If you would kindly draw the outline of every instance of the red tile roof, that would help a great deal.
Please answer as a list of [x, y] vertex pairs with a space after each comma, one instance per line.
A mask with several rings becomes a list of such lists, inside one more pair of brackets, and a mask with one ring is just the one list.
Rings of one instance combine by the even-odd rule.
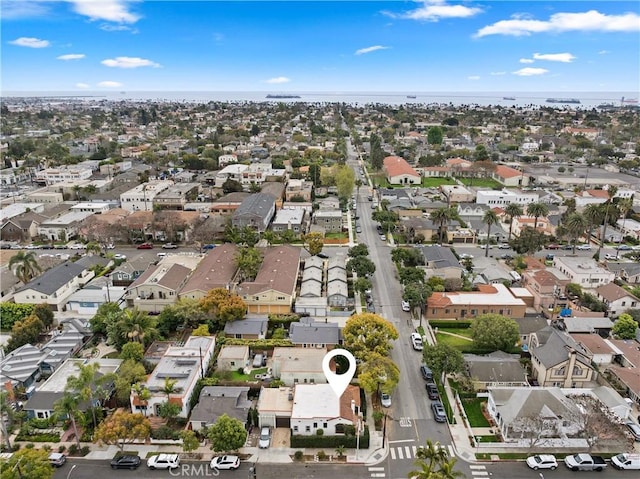
[[401, 175], [407, 175], [411, 176], [420, 177], [419, 173], [406, 162], [403, 158], [396, 156], [390, 156], [383, 159], [383, 167], [388, 177], [393, 177]]
[[501, 177], [506, 179], [521, 176], [522, 172], [513, 168], [506, 166], [502, 165], [498, 165], [495, 170], [495, 174]]

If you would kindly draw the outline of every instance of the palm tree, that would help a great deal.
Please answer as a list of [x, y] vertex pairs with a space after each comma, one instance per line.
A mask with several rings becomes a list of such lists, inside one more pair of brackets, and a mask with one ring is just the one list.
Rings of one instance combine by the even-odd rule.
[[485, 247], [485, 257], [488, 257], [489, 251], [490, 241], [490, 237], [491, 229], [492, 225], [499, 223], [499, 219], [497, 215], [493, 210], [489, 209], [485, 213], [483, 217], [483, 221], [487, 226], [488, 230], [487, 231], [487, 239]]
[[36, 260], [34, 252], [28, 252], [20, 251], [12, 257], [9, 262], [9, 269], [14, 272], [17, 278], [21, 280], [25, 284], [35, 277], [37, 273], [42, 271]]
[[100, 367], [98, 363], [85, 364], [87, 365], [79, 364], [79, 375], [69, 377], [67, 381], [66, 390], [77, 394], [80, 400], [89, 402], [89, 406], [91, 410], [94, 430], [97, 426], [97, 422], [94, 405], [94, 400], [95, 392], [99, 378], [97, 377]]
[[622, 235], [624, 235], [624, 231], [625, 227], [627, 214], [632, 209], [633, 205], [633, 198], [624, 198], [619, 201], [618, 205], [618, 209], [622, 218]]
[[514, 218], [519, 217], [523, 215], [523, 210], [522, 206], [516, 203], [511, 203], [505, 207], [505, 212], [509, 218], [509, 230], [508, 241], [512, 240], [511, 239], [512, 233], [512, 227]]
[[69, 391], [65, 391], [63, 397], [54, 403], [54, 414], [60, 419], [64, 419], [68, 418], [71, 422], [76, 441], [77, 447], [80, 448], [80, 438], [78, 434], [76, 419], [76, 414], [78, 411], [78, 407], [80, 400], [78, 396], [73, 394]]
[[149, 399], [151, 398], [151, 393], [149, 389], [137, 382], [133, 387], [133, 389], [141, 403], [141, 405], [145, 405], [144, 413], [145, 417], [147, 416], [148, 408], [147, 409]]
[[458, 216], [457, 210], [453, 207], [443, 207], [431, 212], [430, 215], [430, 220], [438, 225], [439, 236], [439, 240], [440, 244], [444, 244], [444, 234], [446, 230], [446, 227], [451, 220], [457, 218]]
[[583, 211], [583, 214], [588, 223], [588, 229], [587, 242], [590, 243], [591, 242], [592, 232], [595, 225], [600, 225], [604, 220], [604, 210], [601, 204], [592, 203], [586, 206]]
[[530, 203], [527, 207], [526, 211], [529, 216], [533, 216], [535, 220], [534, 225], [534, 230], [537, 230], [538, 222], [539, 217], [543, 216], [546, 217], [549, 212], [548, 206], [543, 203], [537, 202], [535, 203]]
[[89, 242], [86, 246], [86, 253], [90, 255], [91, 257], [94, 253], [99, 255], [102, 251], [100, 246], [97, 242], [93, 241]]
[[603, 225], [602, 235], [600, 239], [600, 243], [596, 254], [599, 255], [606, 239], [606, 231], [608, 224], [609, 219], [611, 212], [611, 207], [613, 204], [613, 200], [618, 191], [618, 186], [609, 186], [608, 190], [607, 188], [608, 199], [605, 203], [605, 213]]
[[583, 215], [579, 213], [575, 212], [569, 215], [565, 221], [564, 226], [567, 232], [573, 240], [573, 249], [572, 253], [575, 254], [576, 244], [578, 238], [584, 234], [586, 229], [588, 225], [587, 221]]
[[457, 471], [453, 470], [457, 461], [456, 457], [451, 459], [444, 462], [440, 464], [440, 470], [436, 474], [437, 479], [450, 479], [463, 478], [466, 476], [461, 471]]
[[168, 403], [170, 399], [170, 395], [176, 392], [177, 392], [178, 388], [176, 388], [177, 381], [169, 378], [165, 378], [164, 383], [162, 387], [162, 392], [166, 394], [167, 398]]
[[150, 338], [156, 336], [156, 320], [148, 315], [146, 312], [141, 311], [137, 308], [125, 310], [120, 323], [122, 334], [129, 340], [144, 344], [146, 338]]
[[446, 449], [442, 448], [439, 442], [434, 443], [428, 438], [425, 446], [420, 446], [416, 453], [416, 460], [414, 464], [418, 466], [419, 470], [411, 471], [408, 475], [409, 478], [422, 479], [433, 479], [434, 475], [441, 466], [442, 464], [447, 462], [449, 458]]

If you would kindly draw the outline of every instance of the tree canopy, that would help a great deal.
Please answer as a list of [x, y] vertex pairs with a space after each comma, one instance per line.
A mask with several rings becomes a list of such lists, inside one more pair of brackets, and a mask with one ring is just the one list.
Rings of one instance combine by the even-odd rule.
[[463, 371], [464, 363], [464, 358], [461, 352], [448, 344], [443, 343], [439, 343], [435, 345], [424, 345], [423, 355], [424, 363], [438, 375], [441, 375], [442, 373], [449, 374]]
[[207, 436], [211, 443], [211, 449], [217, 452], [235, 451], [244, 446], [247, 436], [247, 432], [243, 423], [237, 419], [229, 417], [227, 414], [223, 414], [213, 425], [208, 428]]
[[391, 393], [396, 387], [400, 378], [400, 370], [393, 360], [389, 357], [374, 352], [366, 355], [365, 360], [359, 365], [358, 380], [359, 384], [366, 392], [371, 393], [379, 390], [386, 393]]
[[343, 334], [345, 346], [355, 357], [363, 361], [366, 361], [366, 355], [373, 352], [383, 356], [387, 356], [392, 347], [392, 341], [398, 338], [398, 333], [396, 329], [392, 324], [376, 314], [370, 313], [362, 313], [351, 316], [347, 321], [343, 330]]
[[17, 451], [7, 460], [0, 460], [1, 479], [52, 479], [55, 470], [51, 465], [49, 461], [49, 453], [45, 449], [25, 448]]
[[150, 436], [151, 430], [151, 426], [149, 420], [143, 415], [122, 410], [118, 410], [105, 419], [96, 429], [94, 433], [94, 441], [98, 443], [103, 443], [111, 445], [116, 445], [123, 451], [125, 445], [137, 441], [144, 441]]
[[471, 326], [471, 335], [476, 346], [480, 349], [509, 351], [516, 345], [519, 339], [519, 331], [518, 324], [512, 319], [502, 315], [489, 313], [481, 315], [475, 318]]
[[638, 328], [638, 324], [633, 318], [630, 314], [622, 313], [618, 318], [613, 325], [612, 332], [614, 336], [620, 339], [634, 339]]

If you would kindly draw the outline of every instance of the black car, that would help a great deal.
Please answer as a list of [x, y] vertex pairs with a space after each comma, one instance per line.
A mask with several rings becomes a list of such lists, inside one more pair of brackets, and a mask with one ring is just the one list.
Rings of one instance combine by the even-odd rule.
[[441, 402], [433, 402], [431, 405], [432, 412], [433, 410], [434, 420], [437, 422], [443, 423], [447, 421], [447, 419], [445, 411], [443, 406]]
[[420, 367], [420, 371], [423, 378], [429, 382], [433, 382], [433, 374], [432, 370], [425, 365], [421, 365]]
[[330, 257], [326, 254], [322, 253], [318, 253], [316, 256], [323, 259], [327, 259]]
[[439, 398], [439, 393], [437, 387], [434, 383], [428, 383], [427, 382], [426, 387], [427, 394], [430, 400], [438, 400]]
[[135, 455], [123, 455], [117, 457], [112, 460], [110, 464], [112, 469], [129, 469], [133, 470], [138, 468], [140, 466], [141, 460], [139, 456]]

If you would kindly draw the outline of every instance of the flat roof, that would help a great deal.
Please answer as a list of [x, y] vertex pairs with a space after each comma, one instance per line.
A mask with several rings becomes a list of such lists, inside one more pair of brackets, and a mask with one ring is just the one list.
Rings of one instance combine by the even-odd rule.
[[259, 413], [272, 412], [290, 414], [293, 406], [293, 401], [288, 398], [293, 396], [293, 388], [289, 387], [269, 388], [263, 388], [261, 390], [257, 406]]
[[67, 383], [67, 379], [72, 376], [77, 376], [79, 372], [79, 365], [87, 365], [96, 363], [100, 365], [99, 372], [103, 375], [116, 372], [124, 360], [118, 359], [109, 359], [101, 358], [89, 359], [69, 358], [57, 369], [54, 372], [37, 390], [41, 392], [63, 392]]
[[296, 419], [315, 418], [317, 417], [330, 418], [340, 417], [340, 399], [335, 393], [329, 384], [299, 384], [295, 386], [293, 407], [291, 417]]
[[326, 348], [302, 348], [280, 347], [275, 347], [273, 353], [272, 361], [279, 361], [280, 365], [280, 373], [287, 372], [313, 372], [322, 371], [322, 361], [327, 352]]

